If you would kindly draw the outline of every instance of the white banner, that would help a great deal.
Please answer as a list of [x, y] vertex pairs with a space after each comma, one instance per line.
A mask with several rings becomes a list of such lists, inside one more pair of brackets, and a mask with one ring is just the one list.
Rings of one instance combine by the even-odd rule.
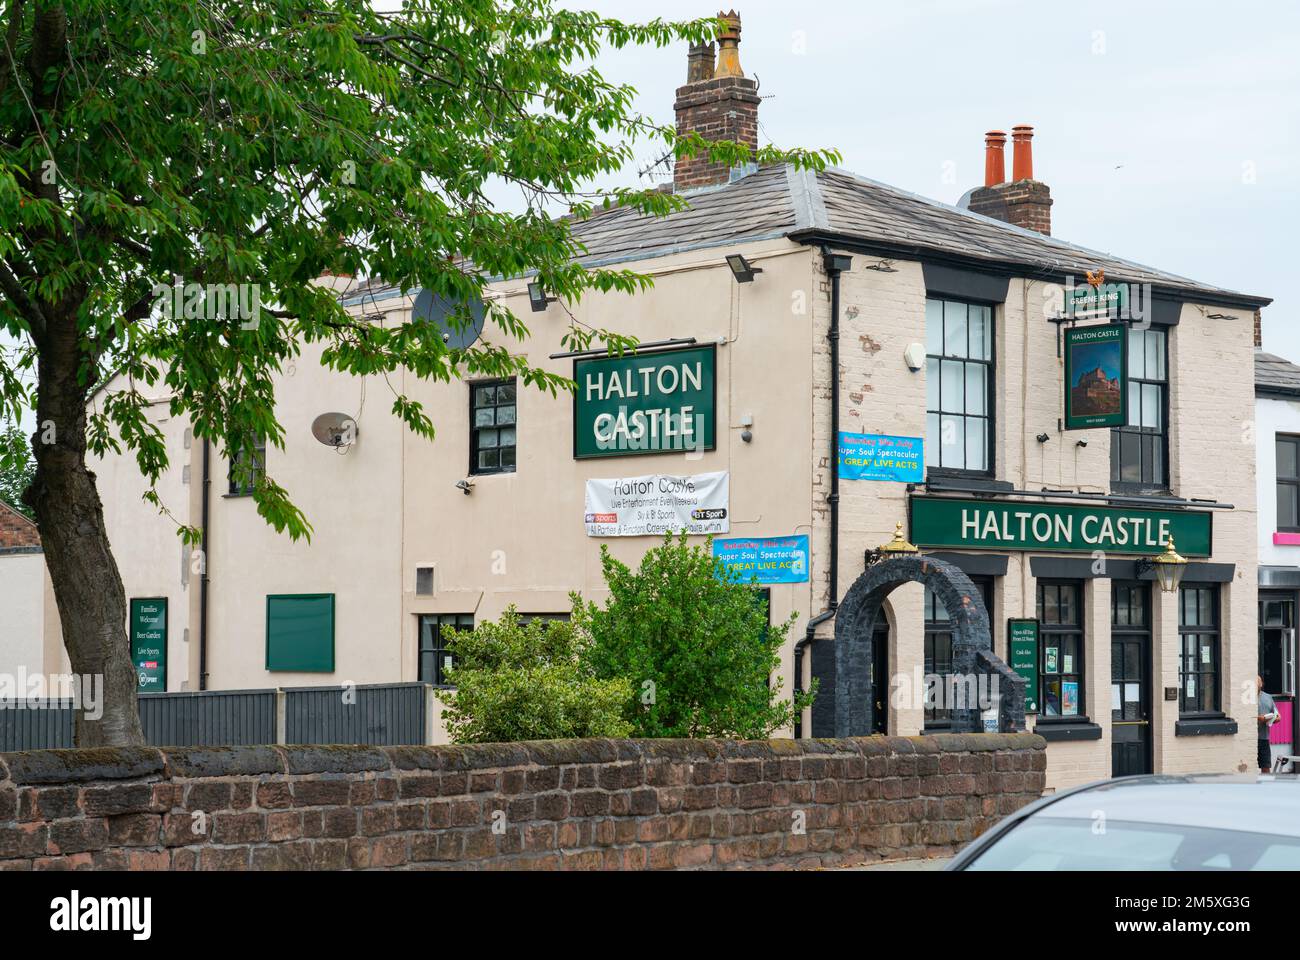
[[684, 531], [693, 535], [729, 533], [729, 475], [726, 471], [692, 476], [654, 475], [630, 478], [588, 480], [586, 484], [585, 513], [586, 532], [589, 537], [654, 536]]

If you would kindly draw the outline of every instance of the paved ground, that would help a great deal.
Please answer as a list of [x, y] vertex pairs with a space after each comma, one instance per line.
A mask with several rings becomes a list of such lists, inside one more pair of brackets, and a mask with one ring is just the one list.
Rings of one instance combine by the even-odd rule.
[[840, 868], [843, 869], [857, 871], [942, 871], [952, 858], [929, 859], [896, 860], [878, 861]]

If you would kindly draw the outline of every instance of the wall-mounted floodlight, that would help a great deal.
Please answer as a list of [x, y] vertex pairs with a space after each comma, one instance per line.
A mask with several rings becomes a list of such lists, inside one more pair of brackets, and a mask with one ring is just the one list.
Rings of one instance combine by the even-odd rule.
[[753, 267], [744, 256], [738, 254], [726, 255], [727, 263], [738, 283], [746, 283], [753, 282], [755, 275], [764, 272], [761, 268]]
[[549, 303], [555, 302], [556, 298], [548, 296], [544, 288], [540, 282], [530, 282], [527, 287], [530, 305], [533, 312], [545, 312]]

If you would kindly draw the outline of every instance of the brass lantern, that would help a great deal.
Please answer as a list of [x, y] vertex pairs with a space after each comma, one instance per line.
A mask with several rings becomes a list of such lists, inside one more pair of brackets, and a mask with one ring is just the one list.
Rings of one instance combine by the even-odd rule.
[[892, 540], [878, 548], [878, 552], [886, 557], [918, 553], [919, 549], [908, 541], [903, 534], [903, 524], [900, 520], [896, 525], [896, 529]]
[[1176, 593], [1185, 574], [1188, 560], [1176, 552], [1173, 536], [1167, 540], [1165, 551], [1152, 558], [1145, 558], [1139, 562], [1139, 572], [1141, 573], [1152, 569], [1163, 593]]

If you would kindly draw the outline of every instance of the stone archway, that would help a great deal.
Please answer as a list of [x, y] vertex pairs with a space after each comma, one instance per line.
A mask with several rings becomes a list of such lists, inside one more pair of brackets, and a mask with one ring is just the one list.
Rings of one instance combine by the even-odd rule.
[[[1024, 730], [1024, 681], [993, 654], [989, 618], [978, 590], [963, 570], [942, 560], [917, 554], [886, 559], [873, 564], [854, 582], [837, 609], [833, 657], [815, 648], [826, 643], [814, 644], [814, 671], [821, 683], [817, 699], [822, 702], [820, 711], [814, 703], [814, 736], [867, 736], [872, 730], [872, 700], [869, 680], [874, 630], [882, 612], [883, 599], [896, 587], [906, 582], [920, 582], [936, 594], [947, 609], [953, 631], [953, 672], [961, 676], [997, 675], [999, 697], [999, 730], [1008, 731]], [[984, 728], [978, 704], [953, 710], [953, 731], [978, 732]]]

